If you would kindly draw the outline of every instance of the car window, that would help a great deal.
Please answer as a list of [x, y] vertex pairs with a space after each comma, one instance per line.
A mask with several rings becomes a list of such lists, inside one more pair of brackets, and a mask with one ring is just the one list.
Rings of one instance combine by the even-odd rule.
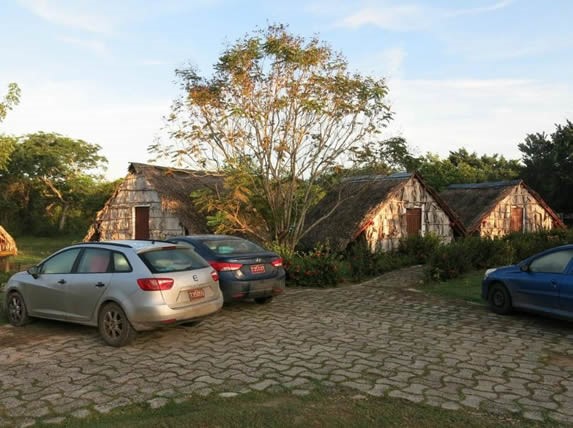
[[202, 244], [206, 246], [210, 250], [216, 254], [223, 255], [257, 253], [265, 250], [259, 246], [247, 240], [234, 238], [232, 239], [202, 240]]
[[155, 273], [161, 273], [199, 269], [210, 265], [190, 248], [173, 248], [168, 248], [170, 249], [161, 248], [148, 251], [138, 254], [151, 271]]
[[529, 267], [531, 272], [560, 273], [564, 272], [565, 269], [573, 257], [573, 250], [564, 250], [562, 251], [558, 251], [539, 257], [532, 261]]
[[81, 250], [80, 248], [75, 248], [73, 249], [67, 250], [57, 254], [52, 257], [44, 262], [41, 267], [40, 273], [47, 274], [58, 274], [71, 273], [76, 259]]
[[128, 261], [124, 254], [116, 252], [113, 253], [114, 268], [114, 272], [131, 272], [132, 270], [131, 266]]
[[86, 248], [83, 253], [79, 262], [77, 270], [78, 273], [101, 273], [108, 272], [109, 270], [111, 258], [111, 251], [106, 249], [92, 248]]

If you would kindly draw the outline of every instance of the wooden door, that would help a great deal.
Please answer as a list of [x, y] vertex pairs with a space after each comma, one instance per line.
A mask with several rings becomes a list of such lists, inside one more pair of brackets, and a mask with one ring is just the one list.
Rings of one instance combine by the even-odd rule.
[[135, 239], [149, 239], [149, 207], [135, 207]]
[[421, 225], [421, 208], [410, 208], [406, 210], [406, 223], [407, 235], [408, 237], [412, 236], [416, 236], [420, 235]]
[[511, 210], [510, 227], [510, 231], [513, 232], [522, 232], [523, 230], [523, 208], [519, 207], [512, 207]]

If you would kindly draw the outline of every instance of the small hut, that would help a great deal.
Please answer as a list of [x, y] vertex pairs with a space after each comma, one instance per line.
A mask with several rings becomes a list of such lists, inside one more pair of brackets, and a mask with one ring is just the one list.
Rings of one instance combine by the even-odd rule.
[[473, 184], [452, 184], [439, 194], [456, 213], [463, 223], [469, 234], [474, 234], [484, 237], [500, 237], [512, 232], [532, 232], [565, 227], [563, 222], [540, 196], [520, 179], [510, 181], [488, 182]]
[[465, 231], [460, 221], [434, 190], [426, 184], [418, 173], [399, 173], [388, 176], [370, 176], [352, 177], [343, 181], [338, 187], [327, 194], [310, 212], [307, 219], [307, 226], [312, 227], [300, 242], [304, 247], [311, 248], [320, 243], [328, 243], [334, 250], [343, 251], [353, 241], [364, 238], [371, 252], [391, 250], [397, 248], [401, 240], [410, 236], [421, 236], [433, 234], [441, 238], [442, 242], [450, 242], [456, 235], [463, 235]]
[[17, 251], [18, 252], [15, 240], [12, 237], [1, 225], [0, 228], [0, 271], [8, 271], [10, 267], [9, 265], [8, 258], [11, 256], [17, 255]]
[[208, 233], [207, 221], [204, 215], [197, 210], [193, 203], [191, 193], [201, 189], [216, 189], [222, 185], [223, 180], [221, 176], [200, 171], [187, 170], [136, 163], [130, 163], [128, 174], [104, 206], [98, 213], [84, 240], [89, 241], [120, 239], [163, 239], [169, 236], [193, 233]]

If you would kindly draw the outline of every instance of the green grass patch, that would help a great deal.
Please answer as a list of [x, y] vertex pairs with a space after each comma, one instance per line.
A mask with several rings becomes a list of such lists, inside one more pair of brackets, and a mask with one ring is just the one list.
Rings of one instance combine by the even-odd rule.
[[483, 270], [470, 272], [450, 280], [442, 282], [432, 282], [428, 283], [424, 286], [424, 290], [430, 293], [444, 297], [454, 299], [459, 299], [470, 302], [477, 303], [485, 303], [481, 298], [481, 284], [484, 274]]
[[281, 427], [370, 427], [374, 426], [395, 427], [481, 427], [515, 426], [524, 427], [553, 426], [557, 424], [533, 422], [514, 415], [497, 415], [463, 409], [455, 411], [451, 411], [398, 399], [372, 397], [358, 394], [354, 391], [346, 391], [329, 389], [313, 392], [303, 398], [286, 392], [280, 393], [249, 393], [230, 398], [223, 398], [212, 394], [206, 398], [193, 397], [179, 404], [171, 403], [158, 409], [152, 409], [147, 405], [135, 405], [100, 416], [81, 420], [68, 418], [62, 426], [73, 427], [107, 427], [111, 426], [132, 427]]

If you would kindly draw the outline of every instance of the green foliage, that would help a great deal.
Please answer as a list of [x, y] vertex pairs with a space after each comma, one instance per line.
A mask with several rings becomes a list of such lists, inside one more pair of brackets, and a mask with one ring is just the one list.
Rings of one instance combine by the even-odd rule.
[[18, 104], [20, 100], [21, 91], [16, 83], [9, 83], [8, 87], [8, 91], [0, 103], [0, 123], [6, 118], [8, 111], [12, 110], [14, 106]]
[[427, 155], [417, 158], [412, 164], [413, 168], [418, 170], [428, 184], [436, 189], [440, 190], [451, 184], [466, 183], [475, 183], [489, 181], [496, 181], [513, 179], [517, 178], [520, 172], [519, 160], [508, 160], [497, 154], [490, 156], [486, 155], [478, 156], [475, 152], [469, 153], [466, 149], [462, 148], [457, 151], [451, 152], [446, 159], [442, 159], [437, 155], [428, 153]]
[[329, 247], [320, 246], [313, 250], [305, 253], [299, 252], [295, 252], [289, 257], [285, 259], [285, 267], [289, 284], [300, 286], [327, 287], [336, 286], [342, 279], [341, 269], [342, 265], [342, 260], [341, 256], [329, 250]]
[[408, 256], [418, 264], [423, 264], [427, 262], [432, 255], [441, 244], [441, 240], [436, 234], [428, 234], [425, 236], [418, 236], [408, 237], [402, 240], [401, 241], [398, 250], [398, 254]]
[[566, 244], [573, 243], [573, 229], [552, 229], [554, 230], [542, 231], [535, 233], [526, 233], [528, 234], [518, 233], [511, 234], [503, 238], [514, 248], [515, 254], [514, 261], [522, 260], [534, 254], [553, 247]]
[[573, 123], [567, 119], [565, 125], [556, 125], [556, 130], [549, 136], [544, 133], [528, 134], [524, 142], [517, 146], [522, 153], [522, 161], [524, 165], [521, 174], [526, 183], [542, 195], [549, 205], [558, 212], [573, 213], [573, 201], [570, 196], [573, 192]]
[[416, 264], [416, 258], [412, 254], [400, 253], [396, 251], [371, 253], [367, 245], [364, 241], [359, 241], [350, 246], [346, 251], [344, 256], [345, 260], [348, 264], [349, 271], [349, 275], [352, 280], [358, 281], [385, 273], [400, 268]]
[[14, 234], [31, 233], [46, 235], [77, 232], [82, 228], [84, 232], [96, 211], [111, 194], [112, 185], [102, 181], [100, 176], [96, 174], [98, 168], [107, 161], [98, 154], [100, 147], [81, 140], [75, 140], [58, 134], [38, 132], [16, 139], [0, 139], [0, 156], [5, 153], [4, 169], [0, 168], [0, 222], [8, 227]]
[[[175, 101], [170, 119], [173, 126], [173, 146], [152, 145], [148, 150], [158, 156], [230, 173], [235, 176], [225, 182], [227, 194], [201, 194], [200, 206], [208, 209], [214, 224], [226, 230], [253, 231], [259, 228], [266, 229], [264, 240], [277, 241], [293, 249], [305, 231], [305, 220], [307, 213], [325, 191], [324, 175], [348, 161], [352, 154], [368, 147], [372, 141], [380, 140], [379, 135], [392, 116], [386, 101], [387, 87], [383, 79], [375, 79], [350, 72], [345, 59], [317, 38], [306, 39], [292, 34], [283, 25], [271, 25], [237, 41], [221, 54], [212, 77], [203, 77], [193, 68], [177, 70], [176, 74], [181, 79], [182, 97]], [[232, 195], [238, 191], [243, 198], [234, 204]], [[207, 197], [218, 200], [208, 202]]]

